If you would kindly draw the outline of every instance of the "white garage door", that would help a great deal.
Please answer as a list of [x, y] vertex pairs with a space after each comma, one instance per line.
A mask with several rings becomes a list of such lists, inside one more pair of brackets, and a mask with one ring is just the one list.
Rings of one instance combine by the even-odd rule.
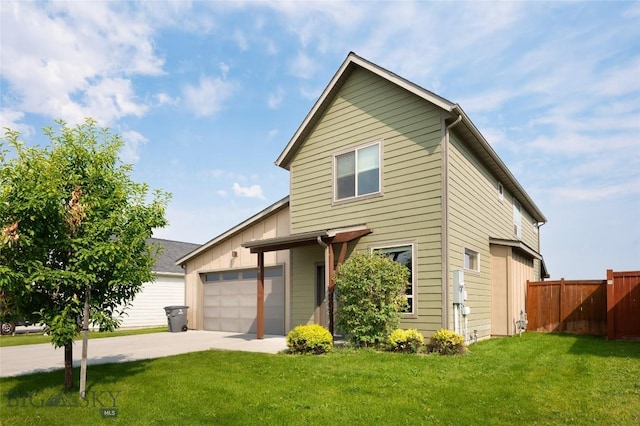
[[[204, 274], [204, 330], [225, 331], [244, 333], [255, 333], [257, 325], [256, 320], [257, 298], [257, 270], [245, 270], [241, 271], [228, 271]], [[284, 314], [285, 310], [284, 293], [284, 276], [282, 267], [265, 268], [265, 291], [264, 320], [265, 334], [284, 335]]]

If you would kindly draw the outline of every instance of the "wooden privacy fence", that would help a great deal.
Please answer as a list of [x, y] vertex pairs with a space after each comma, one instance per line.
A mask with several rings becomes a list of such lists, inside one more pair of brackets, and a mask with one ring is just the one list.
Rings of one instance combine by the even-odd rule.
[[607, 280], [568, 280], [533, 282], [527, 281], [527, 299], [528, 331], [551, 331], [581, 334], [603, 335], [611, 339], [640, 339], [640, 271], [616, 272], [607, 270]]

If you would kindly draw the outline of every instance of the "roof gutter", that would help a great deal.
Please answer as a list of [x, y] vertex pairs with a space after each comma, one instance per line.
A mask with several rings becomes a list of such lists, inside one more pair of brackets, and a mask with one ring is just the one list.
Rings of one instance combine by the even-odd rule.
[[512, 185], [516, 188], [521, 202], [524, 200], [523, 204], [529, 207], [530, 213], [534, 213], [535, 219], [545, 223], [547, 219], [527, 193], [512, 173], [500, 158], [477, 128], [458, 104], [454, 104], [450, 112], [462, 116], [464, 123], [469, 130], [478, 141], [484, 150], [507, 177]]

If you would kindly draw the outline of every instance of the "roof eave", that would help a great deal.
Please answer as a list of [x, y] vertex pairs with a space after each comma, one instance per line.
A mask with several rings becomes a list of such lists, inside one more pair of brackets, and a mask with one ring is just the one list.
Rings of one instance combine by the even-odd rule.
[[534, 217], [538, 223], [546, 223], [547, 219], [532, 199], [518, 181], [477, 128], [464, 111], [458, 104], [455, 104], [452, 110], [453, 114], [459, 114], [462, 118], [462, 122], [473, 135], [483, 149], [506, 177], [511, 185], [515, 188], [518, 193], [512, 195], [516, 195], [519, 200]]
[[451, 102], [411, 82], [388, 70], [368, 61], [352, 52], [350, 52], [303, 121], [285, 148], [275, 162], [276, 165], [285, 169], [289, 170], [290, 162], [297, 147], [305, 138], [342, 85], [355, 67], [359, 67], [367, 70], [409, 91], [441, 108], [446, 111], [451, 111], [454, 106]]
[[242, 231], [262, 219], [275, 213], [289, 205], [289, 196], [287, 196], [271, 205], [232, 228], [212, 239], [195, 250], [178, 259], [175, 264], [180, 266], [187, 262], [196, 256], [210, 248], [212, 246]]

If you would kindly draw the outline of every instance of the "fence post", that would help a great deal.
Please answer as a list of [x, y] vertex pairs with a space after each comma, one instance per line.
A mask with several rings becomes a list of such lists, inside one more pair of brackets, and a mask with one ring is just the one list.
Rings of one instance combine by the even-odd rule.
[[606, 296], [607, 304], [607, 340], [615, 340], [615, 319], [614, 315], [615, 299], [615, 290], [614, 281], [613, 270], [609, 269], [607, 271], [607, 282], [606, 286], [607, 290], [607, 298]]
[[564, 333], [565, 329], [565, 317], [563, 307], [563, 295], [565, 288], [565, 282], [564, 278], [561, 278], [560, 282], [559, 303], [559, 310], [560, 318], [559, 331]]

